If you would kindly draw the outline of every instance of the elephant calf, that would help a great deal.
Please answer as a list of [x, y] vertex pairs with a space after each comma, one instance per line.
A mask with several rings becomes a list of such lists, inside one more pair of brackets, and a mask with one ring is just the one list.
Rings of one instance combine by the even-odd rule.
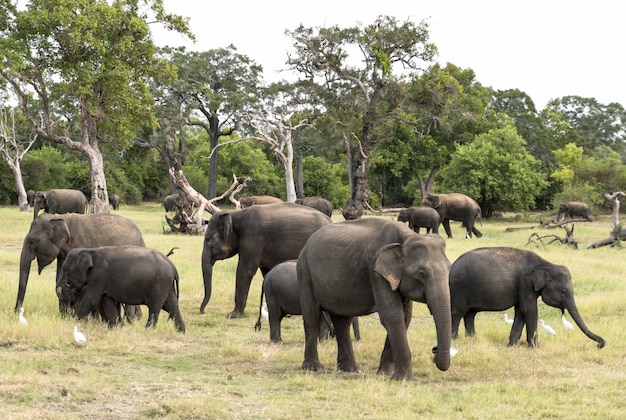
[[[265, 295], [268, 311], [270, 328], [270, 338], [272, 342], [277, 343], [282, 342], [281, 333], [281, 323], [283, 318], [288, 315], [302, 315], [302, 311], [298, 291], [297, 269], [296, 271], [297, 260], [290, 260], [279, 264], [274, 267], [268, 272], [264, 278], [261, 297], [261, 306], [259, 312], [259, 317], [254, 329], [258, 331], [261, 329], [261, 311], [263, 296]], [[320, 340], [326, 339], [330, 335], [331, 323], [328, 314], [324, 313], [325, 322], [321, 323], [321, 327], [325, 326], [326, 328], [320, 328], [320, 332], [318, 336]], [[352, 324], [356, 340], [360, 341], [360, 333], [359, 329], [358, 318], [354, 317]]]
[[437, 234], [439, 233], [438, 229], [440, 224], [440, 217], [438, 212], [433, 208], [425, 206], [418, 207], [413, 207], [401, 210], [398, 215], [398, 221], [404, 223], [408, 222], [409, 228], [418, 233], [420, 233], [420, 228], [425, 227], [427, 233], [432, 233]]
[[161, 308], [169, 313], [178, 331], [184, 333], [186, 328], [178, 307], [179, 276], [174, 264], [163, 254], [153, 249], [135, 246], [104, 246], [97, 248], [75, 248], [68, 253], [63, 264], [61, 276], [71, 293], [78, 295], [78, 302], [76, 308], [76, 315], [80, 320], [97, 307], [105, 295], [120, 303], [139, 305], [146, 304], [150, 310], [146, 327], [156, 326]]

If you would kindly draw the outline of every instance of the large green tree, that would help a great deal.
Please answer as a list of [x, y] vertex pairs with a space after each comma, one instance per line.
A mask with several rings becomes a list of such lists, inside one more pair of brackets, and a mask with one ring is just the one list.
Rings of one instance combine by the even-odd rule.
[[166, 13], [161, 0], [67, 0], [63, 1], [43, 0], [30, 0], [24, 9], [3, 7], [2, 13], [9, 16], [0, 36], [0, 76], [11, 88], [19, 99], [22, 111], [34, 128], [39, 137], [81, 152], [89, 161], [91, 182], [90, 212], [108, 211], [108, 194], [102, 154], [99, 145], [100, 141], [114, 141], [129, 142], [135, 137], [137, 126], [154, 123], [153, 102], [147, 82], [152, 79], [167, 79], [175, 74], [166, 60], [157, 58], [147, 19], [165, 24], [166, 28], [189, 34], [186, 20]]

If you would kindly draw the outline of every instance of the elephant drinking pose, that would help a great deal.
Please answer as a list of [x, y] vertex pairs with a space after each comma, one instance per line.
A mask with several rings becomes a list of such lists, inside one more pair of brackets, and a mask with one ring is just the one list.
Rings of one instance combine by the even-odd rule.
[[235, 308], [228, 316], [232, 318], [243, 316], [252, 279], [258, 268], [265, 274], [276, 265], [287, 260], [297, 258], [300, 251], [310, 236], [320, 228], [332, 223], [329, 217], [314, 209], [292, 203], [279, 203], [260, 206], [252, 206], [245, 209], [229, 212], [219, 212], [213, 215], [207, 227], [202, 255], [202, 265], [205, 293], [200, 309], [202, 314], [211, 296], [213, 268], [216, 261], [226, 259], [239, 254], [236, 276]]
[[179, 289], [179, 276], [174, 264], [163, 254], [149, 247], [127, 246], [106, 246], [95, 248], [74, 248], [68, 253], [62, 266], [61, 281], [66, 284], [70, 293], [79, 296], [75, 314], [78, 319], [82, 319], [98, 306], [103, 296], [107, 296], [118, 302], [133, 305], [145, 304], [150, 309], [146, 327], [156, 326], [161, 308], [169, 313], [175, 324], [177, 331], [184, 333], [186, 328], [178, 307]]
[[550, 263], [535, 253], [527, 250], [503, 247], [480, 248], [464, 253], [453, 263], [450, 273], [450, 284], [452, 319], [452, 337], [457, 338], [460, 319], [464, 318], [466, 335], [471, 336], [475, 334], [474, 320], [478, 311], [502, 311], [514, 306], [515, 314], [508, 345], [513, 347], [520, 338], [525, 324], [528, 345], [535, 348], [537, 343], [538, 308], [537, 300], [540, 295], [545, 304], [561, 309], [564, 314], [566, 308], [578, 327], [601, 348], [605, 345], [604, 339], [594, 334], [588, 329], [579, 313], [574, 299], [572, 278], [569, 271], [566, 267]]
[[581, 217], [587, 220], [591, 220], [589, 216], [590, 216], [590, 210], [587, 204], [583, 202], [573, 201], [569, 201], [571, 202], [561, 203], [559, 207], [559, 211], [557, 215], [557, 221], [563, 220], [567, 217], [573, 218], [577, 216]]
[[478, 237], [482, 237], [482, 233], [474, 226], [476, 218], [480, 218], [482, 223], [481, 208], [471, 197], [460, 193], [440, 194], [434, 194], [428, 193], [422, 200], [421, 205], [434, 208], [439, 214], [441, 222], [444, 226], [448, 238], [453, 238], [450, 228], [450, 220], [461, 221], [466, 230], [466, 237], [471, 239], [472, 233]]
[[408, 379], [413, 377], [411, 355], [406, 334], [412, 317], [412, 301], [426, 303], [434, 318], [437, 334], [437, 345], [433, 350], [437, 367], [443, 371], [449, 369], [451, 332], [450, 301], [448, 278], [450, 263], [445, 253], [445, 243], [439, 235], [418, 235], [402, 223], [375, 218], [364, 218], [326, 226], [313, 234], [300, 253], [297, 264], [297, 272], [306, 339], [303, 369], [318, 370], [323, 368], [319, 361], [317, 343], [321, 311], [328, 311], [334, 325], [338, 348], [338, 368], [343, 371], [353, 372], [360, 371], [355, 359], [349, 332], [352, 317], [378, 312], [380, 321], [388, 332], [378, 370], [378, 374], [392, 374], [394, 379]]
[[398, 215], [398, 221], [404, 223], [408, 222], [408, 227], [418, 233], [420, 232], [420, 227], [425, 227], [427, 233], [431, 233], [438, 234], [438, 230], [440, 222], [440, 218], [439, 214], [435, 209], [425, 206], [421, 206], [419, 207], [413, 207], [401, 210]]
[[[277, 343], [282, 342], [281, 333], [281, 323], [283, 318], [288, 315], [302, 315], [301, 307], [299, 298], [297, 274], [296, 266], [297, 260], [289, 260], [274, 266], [267, 274], [264, 278], [261, 296], [261, 305], [262, 305], [264, 295], [266, 299], [270, 328], [270, 341]], [[323, 313], [325, 322], [321, 324], [319, 339], [325, 339], [328, 337], [331, 326], [328, 318], [328, 314]], [[359, 329], [358, 318], [355, 317], [352, 324], [356, 341], [360, 340], [360, 333]], [[261, 329], [261, 306], [258, 320], [255, 329], [257, 331]]]
[[83, 214], [86, 212], [88, 201], [84, 194], [81, 191], [69, 189], [54, 189], [46, 191], [37, 191], [35, 195], [33, 204], [34, 210], [34, 219], [37, 218], [39, 211], [43, 209], [45, 213], [55, 214], [76, 213]]
[[[58, 284], [62, 265], [68, 252], [75, 247], [95, 247], [107, 245], [133, 245], [144, 246], [144, 240], [138, 227], [130, 220], [123, 217], [106, 213], [96, 214], [65, 214], [59, 215], [43, 214], [32, 221], [29, 231], [24, 240], [20, 260], [19, 286], [15, 308], [15, 312], [22, 306], [28, 281], [32, 260], [37, 259], [39, 273], [56, 259], [57, 263], [56, 280]], [[67, 312], [69, 299], [65, 296], [59, 298], [59, 305], [62, 312]]]

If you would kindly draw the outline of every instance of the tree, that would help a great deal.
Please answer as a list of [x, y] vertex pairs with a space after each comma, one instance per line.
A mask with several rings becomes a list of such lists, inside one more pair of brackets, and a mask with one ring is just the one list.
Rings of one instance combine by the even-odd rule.
[[[344, 218], [353, 219], [361, 217], [370, 193], [367, 180], [368, 157], [376, 141], [375, 129], [383, 117], [378, 112], [379, 101], [385, 90], [399, 80], [394, 73], [400, 66], [417, 71], [423, 64], [431, 61], [436, 53], [436, 47], [428, 42], [428, 26], [424, 21], [418, 24], [408, 21], [401, 24], [393, 17], [381, 16], [373, 24], [343, 29], [336, 27], [311, 29], [301, 25], [294, 30], [285, 32], [294, 40], [295, 53], [288, 55], [287, 65], [300, 73], [330, 106], [339, 110], [336, 115], [348, 117], [343, 122], [341, 134], [348, 155], [351, 196], [343, 211]], [[361, 54], [357, 59], [350, 55], [354, 52]]]
[[484, 134], [479, 134], [473, 142], [459, 146], [452, 156], [450, 163], [438, 173], [444, 191], [461, 192], [474, 198], [481, 207], [484, 217], [489, 217], [495, 209], [525, 211], [533, 208], [536, 196], [548, 185], [544, 176], [539, 169], [540, 162], [529, 154], [525, 149], [525, 142], [518, 134], [514, 126], [510, 125], [504, 128], [494, 129]]
[[[81, 152], [89, 161], [91, 184], [90, 212], [108, 212], [108, 195], [103, 158], [98, 144], [102, 141], [119, 141], [129, 143], [135, 136], [137, 126], [154, 124], [153, 101], [146, 82], [151, 79], [165, 80], [173, 76], [173, 71], [166, 61], [157, 57], [147, 21], [149, 13], [153, 13], [156, 20], [168, 28], [190, 35], [185, 19], [165, 13], [161, 0], [120, 0], [111, 3], [103, 0], [70, 0], [62, 2], [46, 0], [31, 0], [24, 10], [12, 11], [0, 42], [0, 50], [3, 58], [0, 64], [0, 78], [6, 81], [19, 99], [21, 110], [39, 137]], [[140, 3], [149, 7], [139, 12]]]

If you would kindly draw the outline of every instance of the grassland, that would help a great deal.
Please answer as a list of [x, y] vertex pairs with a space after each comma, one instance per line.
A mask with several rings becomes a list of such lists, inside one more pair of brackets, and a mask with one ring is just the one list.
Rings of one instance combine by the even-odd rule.
[[[354, 344], [361, 374], [348, 374], [335, 371], [336, 346], [333, 341], [320, 344], [320, 358], [327, 368], [322, 374], [301, 371], [304, 346], [301, 316], [283, 320], [283, 345], [270, 344], [267, 322], [260, 333], [254, 331], [262, 277], [257, 273], [250, 294], [246, 318], [231, 320], [225, 316], [234, 306], [234, 279], [237, 257], [215, 264], [213, 296], [204, 315], [198, 313], [203, 291], [200, 261], [203, 237], [163, 234], [163, 209], [155, 203], [132, 207], [124, 206], [118, 213], [138, 223], [148, 246], [167, 252], [173, 247], [179, 248], [172, 257], [181, 277], [181, 310], [188, 329], [185, 335], [178, 334], [164, 313], [156, 329], [145, 329], [142, 321], [112, 330], [93, 320], [79, 322], [60, 317], [54, 292], [55, 262], [37, 276], [34, 263], [24, 305], [29, 326], [21, 326], [13, 311], [17, 289], [20, 250], [33, 214], [6, 207], [0, 209], [0, 416], [13, 419], [100, 418], [280, 418], [427, 418], [431, 419], [538, 418], [623, 419], [626, 396], [626, 340], [624, 314], [626, 309], [625, 248], [585, 250], [583, 245], [609, 236], [610, 217], [597, 217], [594, 222], [577, 224], [574, 236], [582, 246], [577, 250], [554, 244], [544, 248], [526, 245], [533, 228], [504, 232], [508, 226], [537, 226], [537, 218], [484, 221], [482, 239], [463, 239], [460, 224], [453, 224], [454, 239], [447, 239], [447, 253], [452, 262], [465, 251], [481, 246], [529, 247], [551, 261], [568, 266], [573, 275], [578, 307], [590, 329], [608, 341], [602, 350], [578, 330], [567, 331], [561, 326], [559, 310], [539, 303], [540, 316], [557, 331], [557, 337], [540, 333], [538, 349], [529, 349], [524, 341], [514, 348], [507, 348], [509, 326], [503, 322], [501, 313], [481, 313], [476, 318], [477, 337], [465, 338], [462, 326], [455, 346], [459, 351], [447, 373], [436, 370], [429, 351], [435, 342], [434, 324], [424, 305], [416, 304], [409, 334], [416, 380], [399, 382], [375, 375], [385, 334], [375, 314], [361, 318], [361, 341]], [[73, 345], [72, 330], [77, 323], [89, 340], [82, 348]], [[562, 231], [534, 230], [539, 233], [564, 235]]]

